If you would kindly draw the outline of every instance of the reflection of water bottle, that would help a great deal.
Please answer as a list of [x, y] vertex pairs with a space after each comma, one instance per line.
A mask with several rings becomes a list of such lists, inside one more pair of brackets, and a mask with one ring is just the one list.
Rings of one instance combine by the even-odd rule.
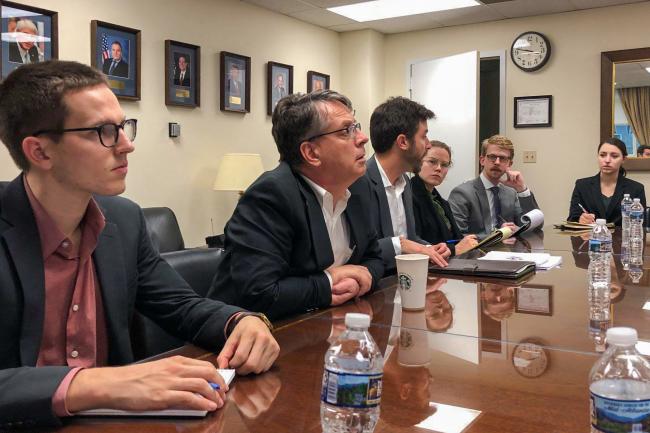
[[607, 330], [607, 342], [610, 346], [600, 359], [593, 367], [590, 373], [590, 395], [591, 433], [612, 432], [647, 432], [650, 421], [650, 364], [635, 348], [638, 338], [636, 329], [618, 327]]
[[630, 258], [631, 264], [642, 264], [643, 260], [643, 239], [644, 231], [643, 227], [644, 209], [638, 198], [635, 198], [630, 208]]
[[625, 245], [629, 241], [630, 231], [630, 208], [633, 202], [629, 194], [624, 194], [624, 197], [621, 203], [622, 228], [622, 240]]
[[589, 251], [590, 261], [587, 274], [588, 276], [588, 295], [590, 307], [592, 306], [601, 311], [609, 307], [609, 299], [611, 275], [610, 266], [611, 244], [611, 234], [607, 228], [604, 219], [597, 219], [589, 243]]
[[346, 433], [350, 432], [369, 433], [374, 430], [380, 411], [379, 405], [382, 391], [383, 357], [380, 351], [368, 330], [370, 319], [368, 315], [356, 313], [347, 313], [345, 319], [346, 329], [332, 344], [326, 353], [321, 398], [321, 424], [324, 433]]
[[595, 281], [595, 272], [594, 267], [599, 266], [598, 262], [591, 260], [588, 269], [589, 280], [588, 291], [589, 313], [589, 332], [590, 338], [594, 341], [596, 352], [603, 352], [605, 349], [605, 332], [610, 326], [610, 282], [608, 276], [599, 276], [606, 281]]
[[643, 272], [642, 263], [634, 263], [629, 266], [629, 270], [628, 273], [632, 283], [636, 284], [639, 283], [643, 275]]

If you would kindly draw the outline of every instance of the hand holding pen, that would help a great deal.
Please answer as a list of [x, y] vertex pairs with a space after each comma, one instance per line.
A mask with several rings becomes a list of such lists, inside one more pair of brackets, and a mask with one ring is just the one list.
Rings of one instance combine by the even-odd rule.
[[583, 212], [580, 216], [578, 222], [584, 224], [591, 224], [595, 223], [595, 216], [593, 213], [589, 213], [579, 202], [578, 205], [582, 211]]

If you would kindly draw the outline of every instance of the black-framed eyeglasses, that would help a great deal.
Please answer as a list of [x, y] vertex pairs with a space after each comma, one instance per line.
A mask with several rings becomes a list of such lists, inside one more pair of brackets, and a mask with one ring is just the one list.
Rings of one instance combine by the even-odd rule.
[[310, 141], [317, 138], [327, 135], [333, 134], [341, 132], [345, 132], [345, 137], [347, 138], [356, 136], [357, 131], [361, 130], [361, 123], [353, 123], [347, 127], [332, 131], [315, 135], [308, 138], [304, 141]]
[[423, 162], [427, 163], [434, 167], [436, 166], [440, 166], [441, 168], [446, 169], [450, 168], [452, 164], [451, 162], [444, 162], [439, 160], [435, 158], [425, 158], [427, 159], [423, 159]]
[[137, 119], [126, 119], [120, 124], [106, 123], [95, 127], [75, 128], [61, 129], [57, 130], [53, 129], [49, 130], [40, 130], [33, 134], [34, 137], [43, 134], [60, 134], [70, 132], [95, 131], [98, 135], [101, 144], [105, 147], [110, 148], [115, 146], [119, 138], [119, 132], [121, 128], [131, 143], [135, 140], [137, 129]]
[[507, 163], [511, 161], [511, 157], [507, 156], [502, 156], [493, 154], [489, 154], [485, 157], [491, 162], [496, 162], [498, 158], [501, 162]]

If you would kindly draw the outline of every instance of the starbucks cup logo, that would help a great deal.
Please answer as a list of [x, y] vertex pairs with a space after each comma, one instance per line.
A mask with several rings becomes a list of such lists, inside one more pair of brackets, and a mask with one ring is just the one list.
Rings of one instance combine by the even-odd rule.
[[406, 290], [407, 291], [411, 289], [412, 280], [410, 276], [409, 275], [404, 273], [400, 273], [399, 276], [399, 285], [402, 290]]

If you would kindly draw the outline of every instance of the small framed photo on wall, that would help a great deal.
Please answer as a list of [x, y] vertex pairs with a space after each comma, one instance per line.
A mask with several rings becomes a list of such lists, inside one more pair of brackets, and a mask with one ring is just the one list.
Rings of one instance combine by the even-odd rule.
[[307, 93], [314, 91], [321, 90], [325, 90], [330, 88], [330, 76], [326, 74], [321, 73], [314, 71], [308, 71], [307, 76]]
[[0, 45], [1, 71], [0, 80], [4, 79], [15, 69], [27, 63], [35, 63], [58, 58], [58, 13], [53, 11], [6, 1], [0, 0], [1, 19], [0, 30], [2, 37]]
[[198, 46], [171, 40], [165, 40], [165, 101], [166, 105], [176, 106], [195, 107], [200, 106], [200, 47]]
[[267, 62], [267, 114], [272, 115], [274, 109], [280, 99], [293, 93], [293, 66], [275, 62]]
[[134, 100], [140, 100], [140, 80], [141, 34], [139, 30], [95, 20], [91, 24], [91, 65], [107, 75], [110, 87], [119, 99]]
[[545, 127], [552, 127], [552, 95], [542, 95], [536, 96], [514, 97], [514, 128]]
[[221, 111], [228, 111], [246, 113], [250, 112], [250, 86], [251, 64], [251, 58], [246, 56], [222, 51], [220, 55], [221, 83], [220, 87], [221, 91], [220, 106]]

